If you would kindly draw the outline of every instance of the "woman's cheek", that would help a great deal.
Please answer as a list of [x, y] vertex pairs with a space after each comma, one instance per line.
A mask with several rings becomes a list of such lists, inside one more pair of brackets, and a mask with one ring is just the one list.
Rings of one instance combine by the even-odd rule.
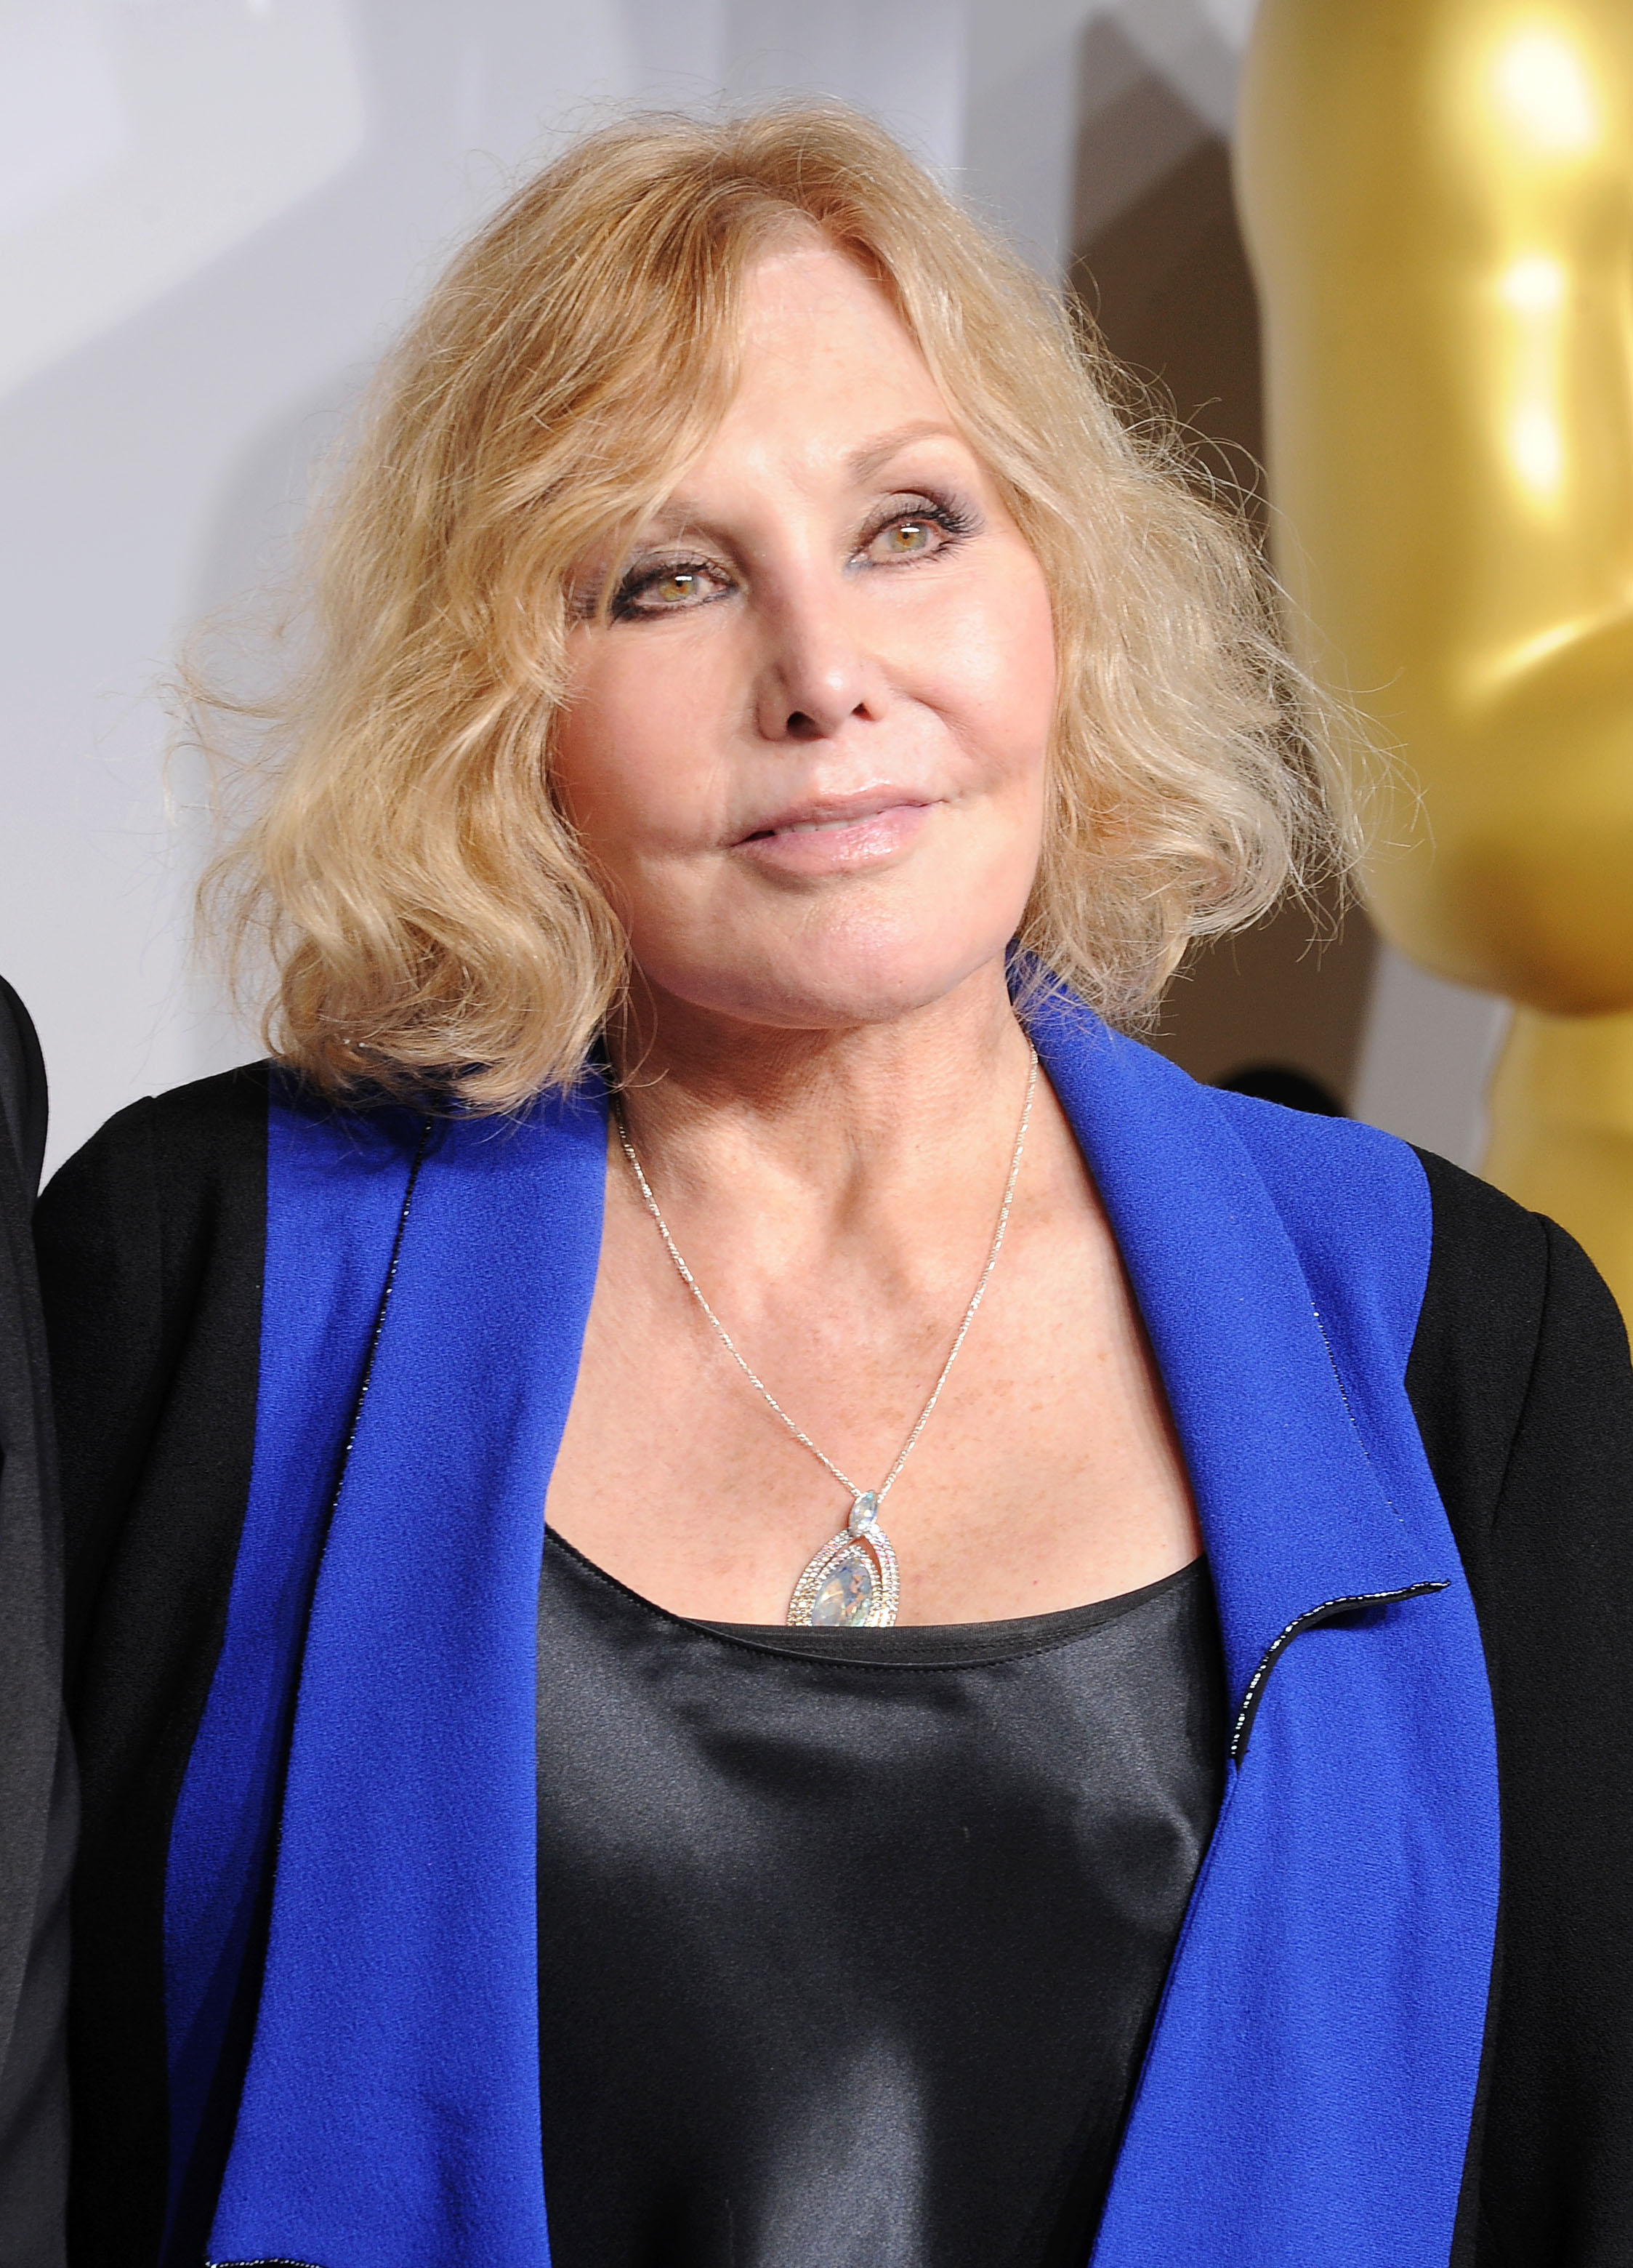
[[585, 672], [558, 730], [555, 772], [558, 788], [569, 816], [592, 856], [605, 856], [636, 828], [662, 792], [661, 743], [654, 703], [629, 681], [627, 671]]
[[596, 779], [584, 804], [628, 836], [652, 835], [669, 843], [708, 838], [711, 809], [718, 799], [720, 761], [728, 703], [712, 658], [674, 650], [680, 641], [663, 640], [664, 651], [653, 651], [632, 638], [624, 644], [592, 695], [593, 728], [585, 737]]
[[1009, 774], [1043, 762], [1053, 723], [1057, 668], [1052, 612], [1041, 571], [1028, 552], [979, 591], [945, 622], [941, 643], [950, 707], [961, 714], [969, 741], [984, 749], [994, 768]]

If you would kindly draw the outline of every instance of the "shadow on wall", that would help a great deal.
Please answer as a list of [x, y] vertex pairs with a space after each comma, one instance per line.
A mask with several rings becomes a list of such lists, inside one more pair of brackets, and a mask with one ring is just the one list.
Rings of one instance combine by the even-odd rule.
[[[1080, 47], [1079, 125], [1075, 159], [1071, 283], [1114, 352], [1176, 413], [1195, 442], [1199, 480], [1239, 499], [1262, 539], [1266, 523], [1258, 306], [1233, 205], [1229, 146], [1221, 133], [1153, 66], [1114, 19], [1100, 18], [1087, 28]], [[1284, 1064], [1352, 1105], [1377, 938], [1362, 910], [1351, 908], [1336, 934], [1318, 946], [1310, 911], [1295, 905], [1243, 936], [1195, 953], [1169, 995], [1155, 1044], [1198, 1079], [1217, 1083], [1246, 1064]]]

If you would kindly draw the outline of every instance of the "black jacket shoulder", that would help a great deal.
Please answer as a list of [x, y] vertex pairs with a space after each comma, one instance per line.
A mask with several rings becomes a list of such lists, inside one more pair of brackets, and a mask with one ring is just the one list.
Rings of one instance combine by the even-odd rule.
[[117, 1115], [52, 1178], [35, 1211], [35, 1237], [56, 1403], [70, 1569], [69, 1671], [75, 1675], [109, 1550], [128, 1516], [133, 1488], [182, 1375], [202, 1362], [226, 1386], [232, 1418], [190, 1446], [190, 1462], [211, 1463], [241, 1450], [243, 1392], [253, 1394], [258, 1359], [266, 1188], [267, 1066], [255, 1064], [136, 1102]]
[[59, 1434], [68, 1546], [68, 1690], [83, 1786], [83, 1830], [74, 1896], [75, 1955], [70, 2018], [74, 2129], [70, 2257], [99, 2267], [157, 2259], [165, 2218], [168, 2152], [164, 1988], [164, 1891], [172, 1816], [221, 1644], [253, 1462], [265, 1241], [268, 1084], [265, 1066], [251, 1066], [135, 1104], [117, 1116], [55, 1175], [38, 1204], [35, 1226]]
[[1548, 2262], [1551, 2268], [1609, 2268], [1633, 2261], [1633, 1719], [1627, 1698], [1633, 1614], [1633, 1377], [1625, 1329], [1613, 1298], [1578, 1245], [1561, 1228], [1437, 1157], [1423, 1155], [1434, 1211], [1430, 1274], [1406, 1382], [1479, 1614], [1495, 1707], [1503, 1839], [1497, 1959], [1477, 2117], [1453, 2256], [1455, 2268]]

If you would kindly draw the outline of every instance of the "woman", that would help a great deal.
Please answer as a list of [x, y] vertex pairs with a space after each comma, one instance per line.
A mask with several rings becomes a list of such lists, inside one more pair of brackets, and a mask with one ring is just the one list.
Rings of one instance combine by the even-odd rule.
[[1633, 1803], [1608, 1648], [1623, 1599], [1633, 1394], [1615, 1310], [1569, 1241], [1465, 1177], [1367, 1130], [1204, 1092], [1128, 1038], [1192, 937], [1252, 919], [1323, 854], [1320, 743], [1249, 553], [1112, 416], [1096, 362], [1050, 298], [872, 127], [825, 109], [711, 126], [645, 120], [590, 138], [525, 190], [455, 265], [391, 365], [332, 521], [313, 669], [288, 708], [286, 766], [224, 878], [277, 956], [273, 1062], [125, 1112], [53, 1184], [43, 1225], [76, 1564], [73, 1634], [86, 1818], [77, 1933], [77, 2259], [438, 2268], [463, 2263], [1141, 2263], [1610, 2262], [1631, 2225], [1623, 1877]]

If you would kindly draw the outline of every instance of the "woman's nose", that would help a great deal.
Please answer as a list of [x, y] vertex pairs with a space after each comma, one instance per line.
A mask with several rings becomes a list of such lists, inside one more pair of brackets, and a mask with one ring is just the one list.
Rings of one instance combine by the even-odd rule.
[[767, 623], [767, 647], [762, 661], [757, 702], [757, 724], [763, 737], [774, 740], [828, 739], [835, 735], [849, 718], [876, 716], [880, 695], [880, 668], [858, 636], [842, 593], [819, 593], [809, 589], [786, 596]]

